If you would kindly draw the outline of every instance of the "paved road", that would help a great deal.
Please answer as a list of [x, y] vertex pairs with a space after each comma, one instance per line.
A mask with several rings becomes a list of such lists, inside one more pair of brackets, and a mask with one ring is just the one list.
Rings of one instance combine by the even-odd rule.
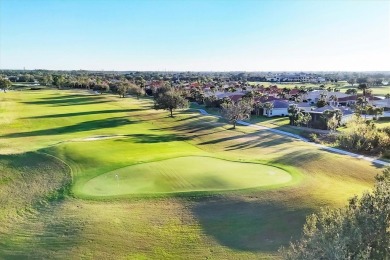
[[[282, 135], [291, 137], [305, 142], [322, 149], [328, 151], [341, 154], [350, 156], [354, 158], [362, 159], [377, 164], [385, 166], [390, 166], [390, 163], [371, 157], [366, 156], [346, 151], [336, 148], [330, 147], [323, 145], [311, 142], [307, 139], [297, 135], [287, 132], [259, 125], [255, 125], [247, 122], [241, 121], [237, 121], [238, 124], [247, 126], [261, 130], [264, 130], [276, 133]], [[220, 118], [220, 116], [213, 115], [202, 109], [196, 109], [203, 115], [204, 115], [216, 117]]]

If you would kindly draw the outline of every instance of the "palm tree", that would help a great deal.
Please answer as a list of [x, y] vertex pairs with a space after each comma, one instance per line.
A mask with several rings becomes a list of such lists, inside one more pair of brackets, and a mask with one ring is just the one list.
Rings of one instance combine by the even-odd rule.
[[363, 96], [366, 101], [366, 94], [370, 87], [369, 86], [367, 83], [362, 83], [358, 85], [358, 89], [361, 90], [362, 90]]
[[366, 108], [367, 102], [364, 98], [360, 97], [358, 98], [357, 99], [355, 105], [355, 110], [356, 114], [361, 114], [366, 111]]
[[290, 125], [295, 125], [297, 118], [298, 112], [299, 114], [299, 109], [297, 105], [295, 104], [291, 104], [290, 106], [289, 104], [288, 111], [290, 121]]
[[361, 90], [362, 90], [363, 93], [364, 103], [363, 102], [364, 110], [366, 109], [367, 102], [368, 104], [366, 97], [367, 92], [369, 89], [369, 85], [366, 83], [361, 83], [358, 85], [358, 89]]
[[296, 121], [299, 126], [306, 125], [306, 127], [308, 127], [308, 123], [310, 122], [312, 118], [310, 114], [310, 113], [305, 112], [303, 109], [300, 109], [297, 113], [297, 121]]

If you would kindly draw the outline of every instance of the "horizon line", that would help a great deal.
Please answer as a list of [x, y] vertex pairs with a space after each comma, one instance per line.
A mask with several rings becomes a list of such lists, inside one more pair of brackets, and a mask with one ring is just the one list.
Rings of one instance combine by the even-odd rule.
[[8, 71], [12, 70], [17, 71], [76, 71], [99, 72], [215, 72], [222, 72], [226, 73], [231, 72], [244, 72], [248, 73], [271, 72], [383, 72], [390, 73], [390, 70], [106, 70], [102, 69], [98, 70], [94, 69], [47, 69], [41, 68], [33, 69], [17, 68], [19, 69], [13, 68], [15, 69], [7, 68], [0, 68], [0, 71]]

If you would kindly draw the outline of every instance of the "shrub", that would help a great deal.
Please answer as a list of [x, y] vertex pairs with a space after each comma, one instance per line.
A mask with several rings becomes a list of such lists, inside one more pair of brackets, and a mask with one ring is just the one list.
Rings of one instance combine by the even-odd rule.
[[310, 133], [308, 137], [309, 140], [313, 142], [319, 142], [318, 135], [315, 133]]
[[338, 136], [338, 140], [341, 147], [351, 150], [362, 152], [376, 153], [381, 152], [385, 150], [390, 147], [390, 136], [386, 129], [386, 131], [377, 129], [374, 123], [365, 120], [359, 116], [355, 116], [354, 118], [347, 123], [347, 131], [343, 132]]
[[303, 235], [301, 239], [290, 244], [289, 248], [282, 248], [280, 251], [284, 259], [389, 259], [390, 253], [390, 221], [389, 223], [390, 209], [389, 203], [390, 197], [390, 172], [387, 168], [383, 174], [376, 177], [376, 183], [372, 192], [363, 194], [360, 198], [356, 196], [349, 200], [349, 205], [337, 210], [333, 210], [326, 208], [315, 214], [308, 216], [303, 229]]

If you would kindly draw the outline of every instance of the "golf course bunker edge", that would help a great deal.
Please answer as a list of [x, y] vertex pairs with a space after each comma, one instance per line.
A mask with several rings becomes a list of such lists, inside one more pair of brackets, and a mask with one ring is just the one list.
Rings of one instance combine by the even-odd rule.
[[268, 186], [286, 183], [291, 181], [292, 177], [289, 173], [279, 168], [267, 165], [256, 163], [240, 162], [232, 161], [210, 157], [192, 156], [186, 156], [138, 164], [125, 167], [100, 175], [86, 182], [82, 188], [81, 193], [88, 196], [116, 196], [138, 194], [157, 194], [185, 192], [199, 192], [233, 190]]

